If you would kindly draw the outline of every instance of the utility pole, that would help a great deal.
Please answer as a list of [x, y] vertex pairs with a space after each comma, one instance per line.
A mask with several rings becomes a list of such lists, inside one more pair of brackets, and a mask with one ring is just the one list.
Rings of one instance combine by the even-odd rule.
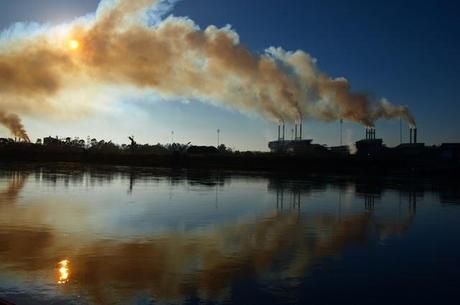
[[402, 139], [402, 118], [400, 118], [400, 143], [401, 145], [403, 140]]
[[220, 141], [220, 129], [217, 129], [217, 147], [219, 147]]
[[344, 145], [343, 144], [343, 119], [340, 119], [340, 146]]

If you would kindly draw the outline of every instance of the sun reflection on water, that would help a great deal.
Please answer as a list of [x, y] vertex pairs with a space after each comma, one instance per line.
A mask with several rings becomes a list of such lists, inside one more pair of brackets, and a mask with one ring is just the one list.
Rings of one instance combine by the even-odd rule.
[[70, 274], [69, 265], [69, 261], [67, 259], [60, 261], [58, 264], [59, 267], [58, 270], [59, 275], [58, 284], [64, 284], [68, 282], [69, 280]]

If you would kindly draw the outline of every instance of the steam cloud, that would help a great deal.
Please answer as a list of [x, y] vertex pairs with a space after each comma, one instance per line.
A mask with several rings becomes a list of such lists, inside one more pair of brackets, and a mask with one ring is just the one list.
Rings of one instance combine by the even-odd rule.
[[[314, 118], [327, 121], [343, 119], [370, 126], [377, 120], [401, 117], [412, 125], [416, 124], [407, 107], [394, 105], [384, 99], [376, 101], [364, 94], [354, 92], [345, 78], [332, 78], [318, 70], [315, 59], [303, 51], [288, 52], [281, 48], [270, 47], [261, 54], [255, 54], [240, 44], [238, 34], [228, 26], [221, 28], [210, 26], [201, 31], [191, 19], [172, 17], [161, 19], [163, 12], [175, 1], [143, 0], [134, 1], [124, 0], [101, 2], [95, 15], [79, 19], [70, 24], [52, 27], [26, 34], [11, 30], [3, 32], [0, 44], [0, 111], [37, 116], [47, 115], [66, 116], [76, 109], [84, 114], [87, 108], [94, 108], [94, 101], [68, 101], [72, 93], [99, 86], [101, 90], [107, 86], [133, 88], [155, 92], [165, 97], [195, 99], [246, 112], [257, 113], [275, 121], [295, 121], [307, 118]], [[1, 122], [20, 138], [28, 139], [19, 119], [12, 114], [1, 114]], [[72, 39], [77, 40], [81, 46], [73, 51], [67, 43]]]

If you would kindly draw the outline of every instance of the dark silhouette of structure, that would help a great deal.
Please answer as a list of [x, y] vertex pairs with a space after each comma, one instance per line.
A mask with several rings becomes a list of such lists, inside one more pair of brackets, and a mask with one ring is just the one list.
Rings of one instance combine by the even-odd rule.
[[294, 126], [293, 140], [285, 140], [285, 124], [278, 125], [278, 140], [269, 142], [270, 152], [247, 152], [234, 151], [221, 144], [217, 147], [174, 143], [163, 145], [137, 144], [133, 136], [128, 137], [130, 144], [119, 145], [110, 141], [98, 140], [94, 138], [87, 142], [77, 138], [46, 137], [41, 141], [34, 143], [16, 142], [12, 139], [0, 138], [0, 159], [5, 161], [64, 162], [97, 163], [167, 167], [269, 171], [316, 173], [417, 174], [446, 174], [456, 176], [460, 171], [460, 143], [444, 143], [438, 146], [427, 146], [423, 143], [418, 142], [416, 127], [410, 127], [410, 141], [394, 147], [388, 147], [383, 143], [383, 139], [377, 137], [375, 128], [371, 127], [366, 128], [365, 138], [356, 142], [356, 154], [351, 154], [349, 146], [344, 145], [332, 147], [316, 144], [310, 139], [302, 139], [302, 122]]

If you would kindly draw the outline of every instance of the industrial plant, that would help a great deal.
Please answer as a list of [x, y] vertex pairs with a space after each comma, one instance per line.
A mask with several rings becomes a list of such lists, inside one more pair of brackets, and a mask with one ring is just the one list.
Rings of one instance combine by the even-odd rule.
[[[361, 158], [394, 158], [398, 157], [403, 158], [421, 158], [442, 161], [456, 161], [460, 165], [460, 143], [443, 143], [438, 146], [427, 146], [423, 143], [418, 143], [417, 127], [409, 126], [409, 143], [403, 143], [401, 137], [401, 143], [395, 147], [389, 147], [385, 145], [382, 138], [377, 138], [375, 127], [365, 127], [365, 137], [355, 143], [356, 151], [354, 155]], [[292, 130], [293, 135], [290, 139], [286, 139], [286, 125], [283, 123], [278, 126], [278, 139], [267, 143], [271, 153], [278, 154], [283, 154], [299, 156], [312, 156], [324, 154], [337, 155], [352, 155], [350, 147], [346, 145], [334, 146], [330, 147], [318, 144], [314, 144], [312, 139], [303, 139], [302, 134], [302, 123], [296, 122]]]
[[302, 122], [295, 122], [294, 128], [292, 130], [292, 140], [286, 140], [285, 135], [286, 127], [284, 121], [283, 124], [278, 125], [278, 138], [276, 141], [272, 141], [268, 143], [268, 147], [272, 153], [282, 154], [305, 155], [311, 155], [328, 153], [341, 154], [350, 154], [350, 150], [349, 146], [341, 145], [339, 146], [329, 147], [323, 146], [325, 145], [313, 144], [313, 139], [303, 139], [302, 134]]
[[[215, 146], [206, 146], [176, 143], [162, 144], [138, 144], [132, 135], [128, 137], [130, 144], [117, 144], [109, 141], [90, 139], [47, 137], [33, 143], [11, 139], [0, 138], [0, 157], [5, 161], [62, 162], [93, 163], [105, 163], [110, 164], [192, 168], [283, 171], [351, 173], [362, 172], [419, 173], [460, 173], [460, 143], [443, 143], [439, 145], [428, 146], [418, 141], [417, 127], [411, 126], [409, 143], [401, 143], [394, 147], [385, 146], [383, 138], [378, 138], [375, 127], [366, 127], [363, 139], [357, 141], [353, 147], [342, 145], [342, 137], [339, 146], [327, 146], [314, 143], [312, 139], [304, 139], [302, 122], [298, 121], [292, 126], [290, 139], [286, 138], [287, 125], [283, 122], [277, 126], [277, 139], [268, 143], [270, 152], [235, 151], [222, 144]], [[342, 122], [340, 122], [340, 131], [342, 131]]]

